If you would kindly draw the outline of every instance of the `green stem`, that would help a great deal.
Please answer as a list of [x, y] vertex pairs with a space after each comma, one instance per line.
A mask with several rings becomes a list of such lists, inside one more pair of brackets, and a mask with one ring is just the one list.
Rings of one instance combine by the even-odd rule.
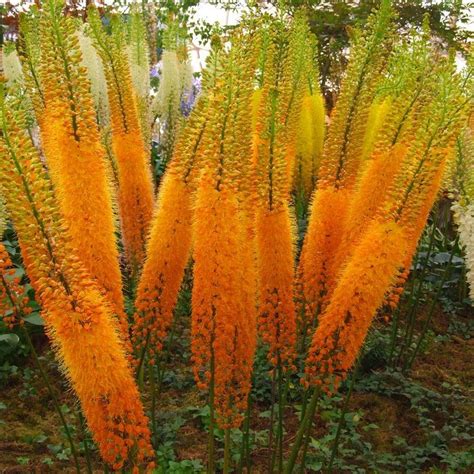
[[[150, 386], [151, 392], [151, 417], [152, 435], [152, 439], [154, 445], [156, 442], [156, 418], [155, 414], [156, 406], [156, 388], [155, 379], [154, 366], [150, 364], [149, 369]], [[158, 371], [160, 370], [158, 366]]]
[[308, 389], [304, 391], [302, 405], [300, 417], [300, 423], [302, 422], [305, 416], [308, 403], [309, 399], [310, 390]]
[[306, 432], [303, 443], [303, 447], [300, 466], [299, 472], [300, 474], [304, 474], [305, 470], [306, 457], [310, 439], [311, 437], [312, 423], [311, 421]]
[[54, 392], [53, 388], [45, 371], [39, 359], [38, 355], [27, 330], [23, 328], [24, 333], [28, 344], [39, 370], [42, 377], [46, 385], [52, 400], [55, 408], [59, 416], [64, 427], [65, 432], [71, 449], [71, 453], [74, 459], [75, 464], [77, 473], [80, 474], [80, 466], [78, 457], [76, 449], [73, 441], [72, 436], [65, 418], [63, 414], [58, 400]]
[[244, 422], [243, 430], [241, 451], [240, 456], [239, 469], [239, 473], [243, 473], [244, 463], [247, 469], [247, 473], [251, 472], [250, 471], [250, 427], [251, 405], [251, 394], [249, 394], [247, 404], [246, 412]]
[[299, 469], [300, 474], [304, 474], [305, 470], [306, 459], [309, 442], [311, 438], [311, 432], [313, 424], [313, 420], [312, 418], [309, 422], [307, 430], [304, 438], [303, 445], [303, 449], [302, 453], [300, 467], [300, 471]]
[[148, 330], [146, 337], [145, 343], [142, 349], [139, 362], [137, 369], [137, 380], [140, 391], [143, 389], [144, 377], [144, 362], [149, 342], [151, 333]]
[[272, 464], [273, 456], [273, 441], [274, 419], [274, 414], [276, 391], [275, 387], [276, 385], [276, 371], [277, 370], [273, 369], [272, 376], [271, 402], [270, 418], [269, 437], [268, 441], [269, 457], [269, 464], [268, 469], [271, 474], [273, 468]]
[[283, 377], [284, 379], [282, 365], [280, 356], [278, 356], [277, 370], [278, 382], [278, 419], [276, 439], [276, 449], [274, 449], [272, 453], [271, 468], [270, 472], [273, 472], [276, 460], [278, 457], [278, 471], [280, 474], [283, 470], [283, 429], [284, 407], [286, 404], [286, 390], [284, 390]]
[[428, 315], [423, 326], [422, 331], [418, 339], [417, 343], [411, 356], [404, 365], [403, 370], [405, 373], [408, 370], [410, 370], [419, 351], [422, 343], [425, 337], [433, 317], [436, 305], [443, 289], [443, 287], [451, 270], [451, 266], [454, 255], [456, 248], [458, 242], [459, 236], [457, 236], [452, 249], [447, 265], [440, 282], [439, 283], [436, 294], [432, 300]]
[[396, 343], [398, 332], [399, 315], [400, 311], [398, 307], [397, 307], [393, 315], [392, 322], [392, 328], [390, 342], [390, 346], [388, 360], [388, 367], [392, 367], [393, 362], [393, 358], [395, 350]]
[[355, 366], [349, 387], [347, 394], [345, 398], [343, 407], [341, 413], [337, 428], [335, 437], [327, 470], [328, 474], [332, 472], [333, 463], [337, 454], [340, 437], [344, 425], [345, 417], [349, 404], [350, 400], [358, 373], [360, 365], [360, 357]]
[[230, 432], [230, 428], [226, 428], [225, 430], [224, 447], [224, 461], [223, 472], [224, 474], [228, 474], [230, 471], [230, 447], [231, 443]]
[[215, 379], [214, 354], [212, 340], [211, 343], [211, 351], [210, 370], [211, 374], [209, 390], [210, 423], [209, 429], [208, 450], [209, 459], [208, 462], [208, 474], [214, 474], [215, 470], [215, 441], [214, 437], [215, 425], [215, 409], [214, 404], [215, 402], [214, 397]]
[[408, 350], [412, 342], [416, 320], [416, 315], [418, 306], [422, 293], [423, 284], [428, 268], [428, 264], [433, 248], [435, 239], [435, 235], [437, 227], [437, 219], [433, 223], [433, 227], [431, 233], [427, 252], [423, 267], [419, 279], [418, 288], [414, 292], [414, 284], [410, 300], [411, 305], [408, 317], [407, 326], [403, 342], [398, 357], [399, 362], [407, 349]]
[[83, 437], [84, 447], [87, 466], [87, 470], [88, 474], [92, 474], [93, 473], [91, 457], [89, 447], [89, 443], [87, 437], [87, 432], [85, 426], [85, 421], [83, 416], [80, 410], [79, 409], [78, 414], [79, 420]]
[[286, 474], [292, 474], [295, 466], [296, 462], [304, 437], [308, 430], [308, 426], [312, 423], [316, 409], [319, 398], [320, 390], [319, 388], [315, 388], [313, 392], [309, 405], [307, 409], [304, 417], [299, 427], [286, 467], [283, 472]]

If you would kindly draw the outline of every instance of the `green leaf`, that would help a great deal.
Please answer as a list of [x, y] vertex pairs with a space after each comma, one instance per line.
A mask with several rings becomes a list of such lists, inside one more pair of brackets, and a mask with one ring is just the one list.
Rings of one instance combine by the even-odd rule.
[[19, 336], [13, 333], [7, 333], [9, 334], [4, 334], [0, 335], [0, 342], [4, 342], [12, 347], [15, 347], [19, 342]]
[[44, 326], [44, 321], [41, 316], [38, 312], [34, 312], [29, 315], [24, 317], [23, 319], [27, 322], [34, 325]]

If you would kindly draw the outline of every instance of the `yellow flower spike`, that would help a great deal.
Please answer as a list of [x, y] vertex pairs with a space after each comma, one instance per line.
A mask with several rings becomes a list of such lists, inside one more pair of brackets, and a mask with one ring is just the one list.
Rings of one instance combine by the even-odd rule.
[[19, 40], [19, 55], [22, 65], [23, 73], [28, 95], [31, 100], [33, 108], [37, 118], [40, 117], [44, 106], [43, 86], [40, 79], [38, 70], [40, 61], [41, 49], [41, 43], [39, 31], [39, 15], [36, 6], [33, 6], [28, 12], [20, 14], [19, 19], [19, 25], [21, 33]]
[[150, 435], [140, 399], [109, 304], [101, 294], [99, 287], [88, 275], [84, 267], [77, 257], [68, 229], [56, 205], [51, 183], [46, 174], [37, 152], [24, 132], [24, 114], [15, 103], [4, 104], [1, 99], [0, 126], [2, 133], [0, 139], [0, 191], [8, 197], [7, 208], [17, 233], [25, 268], [42, 309], [46, 330], [62, 369], [79, 399], [89, 427], [103, 459], [114, 469], [126, 468], [132, 465], [146, 466], [153, 453], [150, 443]]
[[0, 240], [2, 240], [3, 236], [4, 233], [7, 226], [7, 215], [5, 205], [5, 201], [1, 194], [0, 195]]
[[366, 128], [363, 140], [361, 161], [363, 162], [371, 156], [379, 132], [384, 125], [386, 117], [389, 111], [391, 104], [391, 98], [389, 97], [381, 101], [376, 99], [372, 104], [368, 115]]
[[318, 170], [322, 159], [325, 135], [326, 131], [326, 112], [325, 108], [324, 97], [321, 92], [311, 94], [311, 102], [310, 107], [312, 119], [313, 133], [313, 151], [314, 155], [313, 162], [313, 175], [312, 182], [316, 181]]
[[325, 112], [322, 94], [307, 95], [303, 100], [302, 107], [298, 129], [297, 144], [297, 153], [295, 165], [295, 187], [297, 195], [307, 204], [316, 185], [318, 168], [321, 162], [324, 138], [325, 124]]
[[145, 143], [151, 143], [151, 127], [150, 98], [150, 68], [149, 51], [146, 28], [144, 21], [143, 14], [136, 5], [132, 5], [128, 23], [127, 24], [127, 52], [129, 59], [132, 82], [135, 91], [138, 110], [140, 118], [141, 130]]

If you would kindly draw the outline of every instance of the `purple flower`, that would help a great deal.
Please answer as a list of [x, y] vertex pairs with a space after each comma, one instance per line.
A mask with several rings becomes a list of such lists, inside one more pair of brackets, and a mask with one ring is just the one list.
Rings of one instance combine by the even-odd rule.
[[159, 78], [161, 74], [161, 63], [158, 63], [151, 68], [150, 72], [150, 76], [153, 78]]
[[201, 90], [201, 78], [193, 78], [192, 85], [190, 90], [184, 92], [181, 102], [180, 106], [181, 112], [185, 117], [189, 116], [195, 102], [195, 101]]

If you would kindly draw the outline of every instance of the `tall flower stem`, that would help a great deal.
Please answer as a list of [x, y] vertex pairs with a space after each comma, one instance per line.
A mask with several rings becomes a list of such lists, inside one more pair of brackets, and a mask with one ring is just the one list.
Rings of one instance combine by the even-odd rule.
[[302, 420], [298, 429], [294, 443], [286, 466], [283, 472], [286, 474], [292, 474], [296, 463], [297, 458], [303, 442], [303, 439], [312, 423], [317, 406], [319, 398], [320, 393], [320, 389], [316, 387], [313, 391], [309, 405]]
[[456, 249], [457, 244], [459, 239], [459, 235], [458, 235], [453, 245], [446, 268], [440, 281], [435, 295], [432, 300], [428, 315], [423, 326], [422, 330], [412, 354], [410, 358], [408, 358], [404, 365], [403, 370], [405, 372], [411, 369], [415, 359], [418, 354], [427, 332], [431, 323], [437, 303], [441, 294], [444, 285], [451, 271], [451, 266], [452, 262]]
[[307, 430], [306, 434], [303, 441], [303, 447], [302, 451], [300, 467], [299, 472], [300, 474], [304, 474], [305, 470], [306, 458], [308, 448], [310, 439], [311, 438], [311, 434], [313, 422], [314, 421], [310, 420]]
[[[393, 314], [392, 323], [390, 342], [390, 346], [388, 360], [388, 366], [392, 368], [395, 364], [394, 358], [395, 354], [396, 345], [398, 334], [400, 319], [401, 305], [401, 301], [396, 308]], [[418, 250], [415, 254], [413, 262], [413, 269], [414, 267], [410, 288], [409, 290], [405, 289], [404, 294], [409, 294], [410, 298], [413, 293], [416, 279], [415, 276], [419, 259], [419, 253]]]
[[332, 468], [335, 458], [337, 454], [340, 437], [344, 425], [345, 417], [353, 390], [357, 376], [359, 371], [360, 363], [360, 356], [356, 363], [351, 380], [344, 402], [338, 424], [334, 441], [329, 462], [327, 468], [327, 472], [330, 473], [332, 472]]
[[283, 428], [284, 408], [286, 404], [286, 399], [287, 391], [285, 386], [284, 388], [284, 378], [281, 359], [278, 355], [278, 361], [276, 369], [277, 374], [278, 396], [278, 419], [275, 446], [272, 453], [271, 460], [271, 467], [270, 472], [274, 472], [275, 463], [278, 458], [278, 472], [283, 472]]
[[46, 372], [43, 367], [39, 359], [38, 355], [27, 330], [23, 327], [23, 332], [27, 341], [29, 347], [40, 372], [42, 378], [48, 390], [54, 406], [60, 418], [62, 423], [71, 449], [71, 453], [74, 459], [76, 470], [78, 474], [81, 472], [77, 451], [74, 443], [72, 437], [69, 427], [62, 411], [60, 405], [53, 388], [50, 382]]
[[273, 459], [274, 449], [273, 445], [274, 423], [275, 408], [276, 388], [276, 372], [275, 367], [272, 372], [272, 377], [271, 400], [271, 405], [270, 416], [268, 445], [269, 453], [269, 472], [272, 472], [273, 466]]
[[225, 474], [229, 474], [230, 472], [230, 449], [231, 441], [230, 432], [230, 428], [226, 428], [225, 430], [224, 445], [224, 460], [223, 473]]
[[250, 466], [251, 462], [250, 457], [250, 427], [251, 405], [251, 395], [249, 394], [244, 422], [243, 431], [241, 450], [240, 456], [239, 469], [239, 473], [243, 472], [244, 464], [248, 473], [250, 473]]
[[143, 389], [144, 375], [144, 364], [148, 346], [150, 338], [150, 331], [148, 331], [146, 338], [145, 344], [141, 352], [139, 361], [136, 373], [138, 386], [141, 391]]
[[428, 264], [434, 245], [437, 226], [437, 220], [433, 223], [433, 227], [430, 235], [426, 257], [423, 262], [423, 267], [419, 277], [419, 282], [416, 292], [413, 285], [411, 296], [408, 307], [409, 311], [406, 330], [398, 358], [399, 362], [407, 349], [408, 350], [411, 344], [413, 336], [415, 323], [416, 323], [416, 314], [422, 292], [423, 284], [428, 268]]
[[[155, 414], [156, 404], [156, 388], [155, 377], [154, 366], [150, 364], [149, 369], [150, 388], [151, 394], [151, 415], [152, 437], [152, 443], [155, 444], [156, 442], [156, 418]], [[158, 373], [160, 372], [160, 368], [158, 365]]]
[[215, 440], [214, 436], [215, 426], [215, 408], [214, 404], [215, 392], [215, 364], [213, 344], [213, 340], [211, 338], [211, 349], [210, 370], [209, 397], [210, 419], [209, 431], [208, 446], [208, 474], [214, 474], [215, 470]]
[[393, 358], [395, 350], [397, 336], [398, 334], [398, 330], [400, 311], [398, 306], [394, 312], [392, 320], [392, 327], [390, 339], [390, 346], [388, 358], [388, 366], [391, 367], [393, 366]]
[[88, 474], [93, 474], [92, 464], [90, 451], [89, 448], [89, 442], [87, 438], [87, 434], [85, 425], [85, 421], [81, 411], [79, 409], [78, 412], [78, 416], [82, 433], [84, 441], [83, 440], [84, 445], [85, 457], [86, 457], [87, 469]]

